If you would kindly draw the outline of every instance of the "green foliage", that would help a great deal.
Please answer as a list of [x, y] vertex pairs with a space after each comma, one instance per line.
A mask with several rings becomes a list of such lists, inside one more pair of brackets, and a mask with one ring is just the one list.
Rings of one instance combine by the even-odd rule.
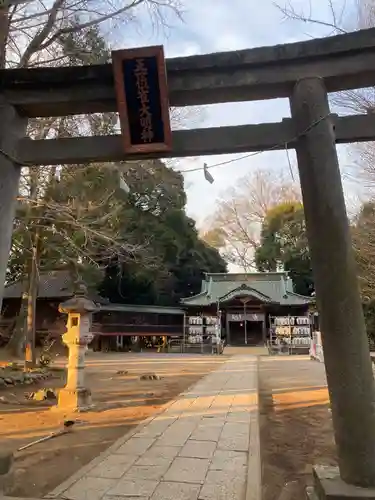
[[298, 202], [285, 202], [280, 204], [268, 211], [262, 225], [260, 244], [256, 250], [255, 255], [256, 266], [259, 271], [276, 271], [280, 269], [288, 271], [293, 281], [296, 293], [303, 295], [310, 296], [314, 289], [313, 284], [312, 271], [305, 225], [304, 213], [302, 204]]
[[375, 202], [368, 202], [363, 204], [352, 226], [352, 234], [353, 242], [358, 268], [358, 274], [362, 296], [365, 301], [370, 302], [375, 301], [375, 217]]
[[353, 245], [356, 256], [359, 282], [363, 303], [363, 308], [365, 317], [367, 332], [370, 344], [374, 347], [375, 343], [375, 249], [375, 204], [372, 200], [363, 204], [359, 212], [352, 225], [352, 231]]
[[[107, 269], [105, 278], [99, 292], [113, 302], [124, 303], [171, 305], [179, 304], [179, 299], [199, 292], [204, 272], [226, 272], [226, 264], [217, 251], [199, 239], [194, 221], [186, 216], [185, 209], [186, 197], [183, 186], [183, 180], [181, 175], [161, 164], [159, 169], [153, 171], [154, 178], [149, 177], [148, 182], [140, 184], [136, 190], [138, 179], [132, 184], [127, 176], [130, 188], [128, 217], [125, 230], [132, 232], [134, 245], [147, 241], [144, 263], [135, 258], [130, 262], [115, 258]], [[159, 175], [164, 179], [161, 183]], [[156, 188], [152, 190], [152, 182]]]
[[107, 44], [102, 36], [98, 25], [93, 25], [84, 29], [78, 29], [81, 23], [78, 16], [69, 23], [69, 28], [76, 29], [76, 31], [62, 34], [59, 41], [60, 41], [61, 48], [66, 57], [64, 63], [74, 66], [94, 64], [103, 64], [109, 62], [110, 58], [110, 52]]

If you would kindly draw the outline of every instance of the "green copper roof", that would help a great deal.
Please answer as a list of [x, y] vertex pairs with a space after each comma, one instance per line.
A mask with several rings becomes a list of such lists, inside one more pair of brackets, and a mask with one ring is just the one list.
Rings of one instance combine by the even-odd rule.
[[273, 273], [252, 273], [230, 274], [207, 274], [202, 283], [201, 293], [200, 294], [182, 299], [181, 304], [188, 306], [204, 306], [219, 302], [224, 303], [238, 297], [251, 296], [262, 302], [284, 305], [304, 305], [309, 303], [311, 299], [294, 293], [292, 282], [287, 273], [281, 272]]
[[273, 302], [270, 296], [263, 293], [252, 286], [246, 284], [242, 284], [242, 285], [232, 290], [225, 295], [219, 298], [221, 303], [230, 301], [236, 298], [244, 297], [248, 297], [249, 295], [262, 302], [269, 302], [267, 303]]

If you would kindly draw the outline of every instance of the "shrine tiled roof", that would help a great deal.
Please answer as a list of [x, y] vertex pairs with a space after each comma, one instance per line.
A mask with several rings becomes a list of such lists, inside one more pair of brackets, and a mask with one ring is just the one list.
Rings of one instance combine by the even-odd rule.
[[187, 306], [205, 306], [218, 303], [223, 303], [233, 299], [245, 296], [252, 296], [261, 302], [292, 306], [295, 305], [305, 305], [311, 302], [311, 298], [296, 294], [293, 290], [293, 285], [291, 280], [286, 272], [276, 272], [274, 273], [262, 273], [220, 274], [208, 273], [202, 283], [201, 293], [193, 296], [182, 299], [181, 304]]
[[[74, 295], [74, 282], [69, 271], [63, 270], [54, 270], [56, 271], [41, 272], [39, 277], [38, 296], [39, 299], [68, 299]], [[27, 285], [24, 280], [20, 280], [6, 285], [4, 291], [4, 299], [10, 299], [21, 298], [25, 290], [25, 285]], [[104, 299], [95, 293], [90, 293], [90, 298], [96, 302], [101, 303]]]

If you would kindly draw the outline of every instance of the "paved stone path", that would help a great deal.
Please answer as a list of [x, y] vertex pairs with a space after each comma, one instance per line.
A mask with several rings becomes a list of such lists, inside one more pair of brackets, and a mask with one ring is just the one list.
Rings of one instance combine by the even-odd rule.
[[89, 464], [46, 497], [74, 500], [191, 500], [260, 500], [260, 466], [257, 385], [257, 359], [251, 355], [234, 356], [168, 405], [162, 413], [145, 422], [134, 431], [118, 441], [99, 457]]

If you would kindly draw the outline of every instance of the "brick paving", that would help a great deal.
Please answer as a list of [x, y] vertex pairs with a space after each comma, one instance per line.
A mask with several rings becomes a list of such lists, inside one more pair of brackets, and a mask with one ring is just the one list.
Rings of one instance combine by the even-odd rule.
[[67, 500], [230, 500], [260, 500], [260, 461], [257, 383], [257, 358], [249, 355], [234, 355], [215, 371], [200, 380], [196, 385], [169, 404], [163, 412], [145, 423], [113, 445], [104, 453], [47, 496], [49, 498], [63, 498]]

